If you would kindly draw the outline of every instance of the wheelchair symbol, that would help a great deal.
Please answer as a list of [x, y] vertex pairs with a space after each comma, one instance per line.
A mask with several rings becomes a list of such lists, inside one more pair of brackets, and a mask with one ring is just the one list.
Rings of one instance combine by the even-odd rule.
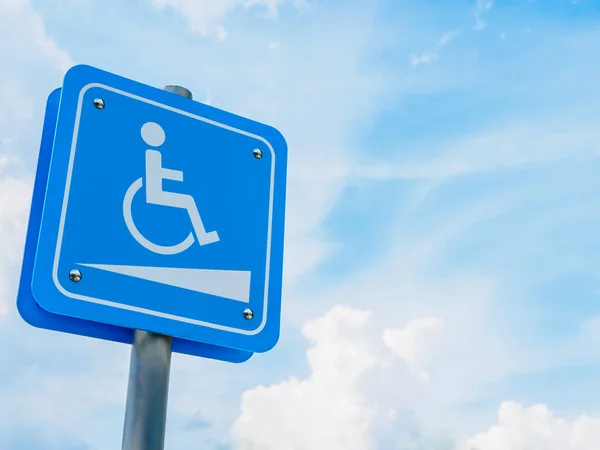
[[[146, 203], [151, 204], [187, 210], [193, 229], [184, 240], [174, 245], [169, 246], [159, 245], [150, 241], [141, 234], [134, 222], [132, 214], [132, 203], [135, 196], [144, 186], [144, 181], [143, 177], [136, 179], [127, 190], [123, 202], [123, 214], [126, 226], [134, 239], [145, 248], [157, 254], [172, 255], [180, 253], [186, 250], [197, 240], [199, 245], [203, 245], [218, 242], [219, 238], [217, 231], [206, 231], [194, 199], [192, 196], [185, 194], [163, 191], [162, 180], [183, 181], [183, 171], [162, 168], [162, 155], [158, 150], [147, 149], [145, 153], [145, 181]], [[146, 122], [141, 129], [141, 136], [145, 143], [151, 147], [159, 147], [165, 142], [165, 132], [159, 124], [152, 122]]]

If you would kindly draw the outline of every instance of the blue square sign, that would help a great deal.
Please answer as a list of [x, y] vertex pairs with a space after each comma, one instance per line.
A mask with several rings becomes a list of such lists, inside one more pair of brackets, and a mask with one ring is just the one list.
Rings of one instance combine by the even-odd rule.
[[[42, 136], [30, 211], [17, 299], [17, 307], [21, 316], [28, 324], [40, 328], [118, 342], [131, 344], [133, 340], [133, 329], [52, 313], [40, 307], [33, 296], [31, 287], [32, 275], [38, 243], [40, 224], [46, 189], [48, 175], [60, 98], [61, 88], [52, 91], [47, 100]], [[172, 351], [206, 358], [238, 363], [246, 361], [252, 356], [251, 352], [177, 338], [172, 339]]]
[[134, 329], [141, 329], [193, 341], [252, 352], [266, 352], [277, 343], [280, 327], [287, 148], [284, 137], [272, 127], [88, 66], [76, 66], [67, 72], [63, 85], [31, 285], [34, 298], [40, 306], [51, 313]]

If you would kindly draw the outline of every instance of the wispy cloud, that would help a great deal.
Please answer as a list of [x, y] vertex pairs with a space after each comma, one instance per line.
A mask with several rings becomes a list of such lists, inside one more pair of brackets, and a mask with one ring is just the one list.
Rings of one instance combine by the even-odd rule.
[[475, 30], [481, 30], [487, 27], [487, 23], [483, 20], [483, 16], [493, 7], [494, 0], [477, 0], [475, 10], [475, 20], [476, 18]]
[[455, 29], [444, 33], [438, 42], [438, 45], [443, 46], [447, 45], [450, 41], [459, 35], [460, 35], [461, 31], [459, 29]]
[[525, 448], [529, 450], [547, 450], [551, 449], [570, 450], [595, 450], [600, 444], [600, 435], [597, 431], [600, 427], [600, 418], [584, 414], [574, 418], [557, 417], [546, 404], [539, 404], [527, 407], [515, 402], [503, 402], [499, 407], [497, 423], [488, 430], [477, 434], [464, 440], [460, 446], [460, 450], [470, 450], [474, 449], [483, 450]]
[[[247, 9], [257, 6], [262, 7], [266, 12], [266, 18], [273, 18], [277, 16], [278, 6], [286, 0], [221, 0], [217, 1], [211, 0], [154, 0], [154, 3], [158, 8], [163, 9], [168, 7], [172, 8], [186, 18], [192, 30], [204, 36], [209, 36], [221, 41], [225, 40], [228, 34], [222, 22], [222, 18], [237, 8], [241, 7]], [[301, 6], [301, 2], [294, 2], [294, 5]]]
[[437, 52], [430, 51], [426, 51], [418, 55], [414, 55], [414, 54], [410, 56], [410, 62], [411, 66], [415, 67], [421, 65], [430, 63], [437, 59], [439, 56]]
[[[428, 50], [418, 54], [412, 54], [410, 57], [410, 64], [414, 67], [425, 64], [428, 64], [439, 58], [439, 52], [437, 51]], [[443, 34], [437, 43], [438, 47], [445, 47], [447, 44], [461, 33], [461, 29], [455, 29], [447, 32]]]

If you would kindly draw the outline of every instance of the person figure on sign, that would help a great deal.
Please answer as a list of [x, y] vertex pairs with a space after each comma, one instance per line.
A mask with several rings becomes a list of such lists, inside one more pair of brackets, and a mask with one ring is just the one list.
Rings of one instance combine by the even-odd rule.
[[[162, 154], [157, 149], [147, 149], [145, 153], [145, 173], [146, 203], [156, 205], [184, 209], [188, 212], [195, 234], [200, 246], [220, 241], [217, 231], [206, 231], [193, 196], [163, 190], [163, 180], [167, 180], [183, 182], [183, 171], [175, 170], [162, 167]], [[143, 140], [149, 147], [159, 148], [165, 141], [165, 132], [159, 124], [152, 122], [147, 122], [142, 126], [141, 133]]]

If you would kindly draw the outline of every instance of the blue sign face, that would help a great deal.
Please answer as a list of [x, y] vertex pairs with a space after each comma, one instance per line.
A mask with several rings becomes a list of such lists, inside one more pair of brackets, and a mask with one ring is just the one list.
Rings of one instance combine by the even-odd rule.
[[[133, 329], [67, 316], [52, 313], [40, 307], [33, 296], [31, 287], [32, 275], [39, 234], [41, 218], [45, 195], [59, 104], [61, 90], [57, 89], [50, 94], [46, 106], [46, 111], [34, 186], [20, 279], [17, 301], [18, 310], [22, 318], [30, 325], [41, 328], [107, 340], [131, 344], [133, 339]], [[174, 338], [172, 342], [172, 351], [207, 358], [239, 363], [248, 360], [253, 353], [241, 350], [217, 346], [178, 338]]]
[[283, 137], [275, 129], [203, 104], [87, 66], [76, 66], [67, 73], [63, 86], [32, 283], [33, 294], [39, 306], [53, 313], [135, 329], [142, 329], [189, 340], [255, 352], [266, 352], [278, 341], [280, 318], [287, 148]]

